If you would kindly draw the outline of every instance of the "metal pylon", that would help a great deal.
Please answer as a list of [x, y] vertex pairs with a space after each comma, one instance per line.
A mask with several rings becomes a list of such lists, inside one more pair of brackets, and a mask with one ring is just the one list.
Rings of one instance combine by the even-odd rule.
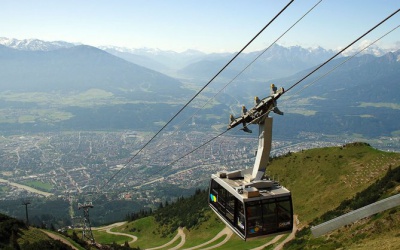
[[93, 245], [95, 244], [95, 240], [92, 232], [91, 227], [89, 215], [89, 208], [93, 208], [92, 202], [87, 202], [89, 203], [82, 203], [84, 204], [78, 203], [78, 207], [79, 211], [82, 207], [84, 213], [83, 222], [82, 239], [84, 240], [86, 239], [90, 241]]

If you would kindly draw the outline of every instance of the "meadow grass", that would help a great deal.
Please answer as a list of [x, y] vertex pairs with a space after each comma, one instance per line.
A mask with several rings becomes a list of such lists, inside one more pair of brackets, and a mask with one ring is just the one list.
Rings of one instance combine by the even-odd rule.
[[47, 182], [45, 183], [41, 181], [26, 181], [21, 183], [23, 184], [30, 187], [38, 189], [44, 191], [49, 192], [53, 189], [53, 185], [51, 183]]
[[217, 216], [211, 211], [207, 211], [206, 215], [204, 216], [209, 216], [209, 219], [197, 227], [194, 228], [190, 230], [185, 230], [186, 236], [186, 243], [184, 244], [184, 248], [188, 248], [196, 246], [204, 243], [208, 241], [214, 237], [222, 230], [225, 228], [225, 224], [219, 220]]
[[150, 248], [159, 246], [163, 245], [171, 240], [176, 234], [164, 237], [157, 233], [156, 229], [158, 226], [153, 216], [149, 216], [132, 222], [127, 223], [113, 230], [117, 232], [121, 232], [134, 235], [138, 237], [137, 241], [131, 244], [131, 247]]
[[400, 109], [400, 104], [396, 103], [373, 103], [361, 102], [359, 106], [357, 107], [370, 107], [385, 108], [396, 109], [396, 110]]
[[48, 240], [48, 236], [44, 233], [42, 232], [38, 229], [30, 227], [30, 229], [29, 230], [23, 229], [21, 229], [21, 236], [17, 241], [19, 245], [23, 245], [26, 242], [32, 243], [37, 242], [43, 240]]
[[290, 236], [290, 232], [289, 234], [287, 234], [282, 237], [276, 242], [275, 243], [268, 246], [263, 249], [265, 250], [270, 250], [275, 249], [275, 247], [285, 240]]
[[131, 241], [131, 238], [126, 236], [110, 234], [105, 231], [92, 230], [95, 241], [101, 244], [111, 244], [114, 242], [120, 245], [125, 243], [126, 240], [127, 242]]
[[307, 150], [303, 152], [293, 153], [290, 156], [274, 159], [268, 167], [268, 173], [279, 177], [281, 184], [291, 190], [293, 199], [294, 213], [299, 215], [300, 222], [307, 224], [327, 211], [335, 208], [345, 199], [350, 198], [370, 185], [377, 179], [383, 177], [390, 165], [396, 164], [400, 164], [400, 154], [390, 153], [380, 151], [367, 146], [351, 147], [342, 148], [338, 147], [324, 148]]
[[32, 123], [41, 121], [51, 123], [67, 120], [73, 117], [72, 113], [61, 111], [56, 109], [42, 108], [33, 108], [28, 110], [23, 111], [19, 110], [15, 110], [11, 112], [9, 109], [0, 109], [0, 123]]
[[85, 250], [85, 248], [81, 246], [70, 238], [63, 235], [57, 232], [53, 231], [51, 231], [43, 229], [43, 230], [51, 232], [51, 233], [63, 238], [64, 239], [66, 240], [74, 246], [80, 250]]
[[276, 236], [270, 236], [256, 239], [252, 239], [245, 241], [243, 240], [235, 234], [233, 234], [230, 240], [227, 243], [217, 248], [222, 250], [239, 249], [243, 249], [243, 250], [255, 248], [265, 244], [273, 239]]

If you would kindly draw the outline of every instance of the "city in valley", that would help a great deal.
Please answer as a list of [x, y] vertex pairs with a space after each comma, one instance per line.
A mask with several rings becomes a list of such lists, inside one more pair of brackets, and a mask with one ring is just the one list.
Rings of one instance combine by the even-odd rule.
[[[71, 197], [92, 193], [112, 195], [114, 199], [133, 199], [143, 201], [147, 203], [156, 203], [162, 200], [161, 193], [154, 190], [160, 187], [173, 185], [185, 189], [206, 188], [210, 175], [220, 170], [228, 170], [241, 169], [252, 166], [258, 142], [256, 134], [222, 136], [199, 148], [198, 147], [217, 135], [207, 132], [173, 132], [165, 133], [141, 150], [154, 134], [150, 132], [134, 131], [106, 132], [83, 131], [77, 132], [42, 133], [38, 134], [6, 135], [0, 137], [1, 162], [0, 183], [0, 199], [5, 200], [39, 196], [54, 196], [67, 199]], [[296, 138], [289, 140], [285, 139], [273, 138], [271, 157], [311, 148], [342, 145], [352, 141], [347, 137], [335, 136], [307, 133], [301, 133]], [[385, 151], [400, 151], [400, 137], [383, 137], [369, 142], [372, 146]], [[146, 188], [146, 192], [136, 192], [140, 189]]]

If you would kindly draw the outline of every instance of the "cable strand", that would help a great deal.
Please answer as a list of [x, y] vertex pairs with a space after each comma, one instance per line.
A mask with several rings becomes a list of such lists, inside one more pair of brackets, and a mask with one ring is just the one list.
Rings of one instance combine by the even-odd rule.
[[324, 0], [321, 0], [318, 2], [309, 10], [299, 19], [283, 33], [272, 43], [266, 48], [255, 58], [244, 68], [231, 80], [217, 92], [214, 96], [210, 97], [202, 107], [197, 109], [192, 116], [191, 116], [187, 119], [181, 124], [179, 126], [171, 136], [172, 136], [185, 124], [190, 120], [201, 110], [214, 99], [235, 80], [245, 71], [257, 60], [264, 54], [275, 44], [288, 32], [298, 23]]
[[100, 189], [102, 189], [110, 183], [115, 177], [117, 175], [124, 169], [125, 169], [130, 162], [139, 154], [143, 151], [145, 147], [153, 141], [155, 137], [157, 137], [175, 118], [194, 100], [212, 81], [226, 68], [255, 40], [270, 24], [294, 2], [294, 0], [291, 0], [279, 13], [275, 15], [273, 19], [268, 22], [246, 45], [229, 61], [226, 65], [199, 90], [184, 106], [165, 124], [162, 127], [147, 143], [126, 162], [124, 166], [108, 179], [105, 184], [102, 185]]
[[[122, 168], [110, 178], [102, 188], [106, 185], [123, 169], [156, 137], [173, 119], [177, 116], [207, 87], [227, 66], [246, 48], [254, 41], [257, 36], [262, 33], [264, 29], [283, 12], [294, 0], [293, 0], [287, 4], [267, 25], [240, 51], [204, 86], [203, 86], [201, 90], [196, 93], [178, 112], [146, 143], [126, 164], [123, 168]], [[397, 10], [362, 35], [355, 40], [337, 53], [315, 69], [309, 73], [286, 90], [283, 94], [287, 93], [289, 91], [300, 83], [332, 60], [355, 43], [371, 32], [382, 24], [400, 11], [400, 9]], [[194, 149], [189, 152], [183, 156], [172, 162], [167, 165], [162, 170], [169, 166], [170, 166], [192, 153], [196, 151], [200, 148], [208, 144], [212, 141], [216, 139], [224, 134], [230, 130], [226, 130]], [[246, 124], [245, 128], [252, 123], [253, 122]], [[263, 116], [269, 113], [270, 112], [266, 112]]]
[[[341, 53], [352, 45], [357, 41], [370, 32], [387, 20], [399, 11], [400, 9], [376, 25], [363, 35], [360, 37], [355, 41], [354, 41], [344, 49], [331, 58], [329, 59], [319, 67], [308, 74], [299, 81], [290, 87], [289, 90], [291, 89], [295, 86], [300, 82], [309, 76], [314, 73], [324, 65], [330, 61], [339, 54]], [[325, 74], [318, 78], [313, 82], [310, 84], [312, 84], [329, 74], [335, 70], [349, 60], [355, 57], [355, 56], [381, 39], [399, 27], [400, 25], [399, 25], [388, 32], [358, 52]], [[166, 165], [166, 167], [170, 166], [194, 152], [206, 145], [212, 141], [226, 133], [226, 132], [230, 130], [225, 130], [225, 131], [219, 134], [191, 151], [179, 158]], [[247, 128], [247, 126], [251, 125], [254, 121], [252, 121], [244, 126], [244, 128]], [[261, 117], [262, 117], [269, 113], [272, 110], [269, 110], [269, 111], [262, 115]], [[287, 90], [282, 94], [285, 94], [288, 90]], [[166, 169], [164, 167], [162, 170]]]

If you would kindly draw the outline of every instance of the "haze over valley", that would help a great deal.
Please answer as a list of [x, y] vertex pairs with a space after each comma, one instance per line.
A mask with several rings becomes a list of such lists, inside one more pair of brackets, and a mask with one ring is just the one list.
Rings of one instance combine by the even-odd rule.
[[[13, 42], [21, 47], [1, 47], [2, 58], [0, 62], [2, 68], [0, 88], [3, 105], [1, 127], [4, 132], [17, 131], [35, 131], [39, 132], [73, 130], [108, 130], [129, 129], [140, 130], [144, 128], [155, 131], [186, 103], [215, 73], [232, 54], [205, 54], [200, 52], [176, 53], [159, 51], [155, 54], [141, 52], [139, 56], [155, 63], [148, 67], [127, 61], [96, 48], [82, 45], [72, 46], [58, 41], [54, 46], [51, 42], [37, 41]], [[300, 131], [333, 134], [357, 134], [366, 137], [392, 136], [397, 130], [398, 108], [399, 51], [386, 52], [380, 51], [380, 57], [368, 54], [353, 58], [327, 76], [313, 83], [317, 79], [347, 59], [346, 57], [335, 59], [288, 94], [277, 104], [287, 113], [291, 115], [276, 119], [275, 136], [297, 135]], [[244, 72], [232, 81], [241, 68], [261, 53], [252, 52], [239, 57], [238, 62], [227, 68], [188, 108], [178, 119], [182, 122], [189, 118], [196, 109], [201, 108], [191, 121], [199, 127], [208, 131], [218, 131], [226, 125], [229, 114], [239, 115], [242, 105], [252, 106], [254, 96], [264, 97], [269, 94], [269, 84], [274, 83], [278, 86], [287, 88], [311, 71], [314, 66], [332, 56], [333, 52], [321, 48], [310, 50], [299, 47], [286, 48], [276, 45], [264, 54]], [[169, 68], [174, 72], [169, 76], [151, 69], [161, 64], [167, 66], [168, 59], [175, 68]], [[293, 119], [300, 121], [297, 127], [286, 126], [293, 123]], [[191, 129], [187, 123], [179, 129]], [[223, 92], [216, 94], [225, 85]], [[28, 50], [30, 43], [34, 49]], [[215, 95], [211, 102], [205, 103]]]

